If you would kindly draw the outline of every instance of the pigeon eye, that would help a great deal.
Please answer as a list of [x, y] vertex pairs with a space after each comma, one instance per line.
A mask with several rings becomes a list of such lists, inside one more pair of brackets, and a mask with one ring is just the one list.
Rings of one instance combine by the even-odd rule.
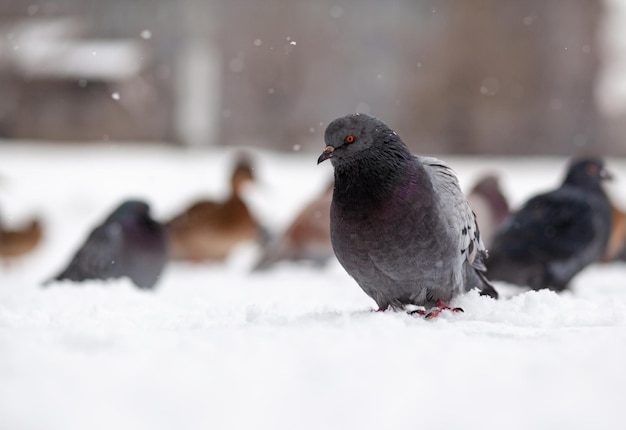
[[353, 135], [349, 135], [345, 137], [344, 142], [347, 144], [353, 143], [355, 141], [355, 137]]
[[599, 168], [595, 165], [591, 164], [587, 166], [586, 167], [586, 171], [588, 175], [594, 177], [598, 175]]

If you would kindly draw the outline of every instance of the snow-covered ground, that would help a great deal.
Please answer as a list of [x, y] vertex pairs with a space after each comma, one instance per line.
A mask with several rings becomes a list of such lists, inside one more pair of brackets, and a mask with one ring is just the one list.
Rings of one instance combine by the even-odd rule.
[[[80, 288], [65, 282], [43, 290], [39, 284], [62, 267], [90, 229], [122, 198], [137, 196], [150, 201], [155, 217], [165, 219], [199, 195], [225, 197], [232, 151], [188, 151], [146, 146], [56, 146], [21, 143], [0, 145], [0, 212], [6, 224], [18, 226], [33, 214], [45, 220], [46, 239], [34, 254], [0, 266], [0, 429], [283, 429], [413, 429], [417, 428], [544, 429], [622, 429], [626, 418], [622, 405], [626, 396], [626, 263], [591, 267], [575, 278], [573, 291], [560, 295], [549, 292], [526, 292], [497, 283], [506, 298], [496, 301], [471, 293], [455, 301], [466, 313], [445, 314], [432, 322], [394, 312], [374, 313], [375, 305], [335, 262], [322, 270], [307, 266], [283, 265], [264, 274], [247, 273], [258, 251], [253, 245], [241, 247], [224, 265], [170, 264], [155, 292], [138, 291], [126, 280], [84, 283]], [[323, 188], [331, 174], [331, 165], [316, 166], [317, 154], [256, 152], [258, 182], [247, 194], [255, 214], [272, 230], [280, 230], [306, 201]], [[498, 171], [514, 205], [531, 194], [554, 186], [563, 176], [564, 159], [446, 158], [458, 173], [463, 186], [468, 189], [480, 173]], [[625, 204], [626, 160], [609, 160], [609, 166], [620, 180], [610, 189], [616, 199]]]

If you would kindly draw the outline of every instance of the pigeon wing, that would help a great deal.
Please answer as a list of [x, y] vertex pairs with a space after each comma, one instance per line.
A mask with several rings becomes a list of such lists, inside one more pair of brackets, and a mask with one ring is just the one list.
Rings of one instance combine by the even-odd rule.
[[475, 215], [461, 189], [456, 175], [452, 169], [439, 159], [428, 157], [416, 157], [418, 162], [422, 163], [431, 177], [435, 195], [438, 196], [441, 208], [441, 214], [450, 235], [458, 241], [458, 245], [460, 264], [466, 261], [478, 269], [485, 270], [482, 257], [486, 250], [482, 241]]
[[64, 272], [59, 275], [56, 279], [68, 279], [76, 281], [80, 281], [88, 279], [105, 279], [118, 276], [118, 260], [121, 254], [123, 247], [123, 239], [122, 228], [120, 224], [116, 222], [111, 222], [98, 227], [91, 233], [84, 244], [78, 251]]
[[[481, 241], [474, 215], [466, 199], [461, 191], [455, 174], [443, 161], [433, 158], [415, 156], [416, 163], [421, 163], [429, 175], [432, 183], [434, 196], [438, 209], [439, 225], [443, 225], [445, 231], [434, 234], [431, 228], [424, 228], [425, 225], [434, 225], [435, 221], [425, 218], [418, 218], [422, 216], [419, 210], [412, 212], [412, 223], [400, 223], [394, 227], [399, 237], [412, 237], [416, 240], [406, 241], [399, 240], [394, 248], [381, 251], [376, 247], [376, 243], [372, 243], [368, 255], [371, 262], [383, 273], [391, 279], [398, 281], [410, 279], [415, 276], [414, 266], [406, 263], [406, 257], [422, 253], [427, 249], [438, 249], [442, 240], [452, 240], [458, 251], [453, 252], [457, 260], [448, 263], [451, 270], [455, 285], [462, 290], [464, 283], [464, 263], [466, 262], [481, 272], [486, 270], [483, 261], [483, 255], [486, 251]], [[447, 237], [443, 239], [439, 233]]]
[[568, 259], [582, 251], [592, 242], [594, 237], [593, 226], [593, 213], [590, 203], [576, 194], [566, 192], [562, 189], [553, 192], [537, 196], [528, 201], [504, 226], [494, 242], [494, 247], [501, 248], [505, 247], [504, 251], [513, 258], [520, 260], [533, 261], [541, 261], [555, 259]]

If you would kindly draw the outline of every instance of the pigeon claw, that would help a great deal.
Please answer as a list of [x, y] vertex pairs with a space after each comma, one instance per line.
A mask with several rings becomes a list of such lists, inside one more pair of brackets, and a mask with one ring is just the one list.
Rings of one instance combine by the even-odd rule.
[[409, 312], [410, 315], [414, 315], [416, 314], [424, 317], [425, 319], [430, 320], [437, 318], [444, 310], [449, 310], [455, 313], [464, 312], [463, 308], [458, 307], [452, 308], [446, 303], [442, 300], [437, 300], [436, 307], [432, 308], [428, 311], [419, 309]]
[[449, 310], [455, 313], [461, 312], [465, 312], [462, 308], [458, 307], [452, 308], [448, 307], [444, 308], [437, 307], [432, 309], [427, 313], [425, 314], [424, 318], [428, 320], [434, 319], [438, 317], [444, 310]]

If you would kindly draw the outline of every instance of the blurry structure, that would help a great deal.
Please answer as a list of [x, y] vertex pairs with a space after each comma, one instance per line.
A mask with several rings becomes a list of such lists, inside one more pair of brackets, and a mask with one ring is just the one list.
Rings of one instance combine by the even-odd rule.
[[243, 155], [237, 161], [231, 177], [231, 195], [224, 202], [218, 202], [203, 200], [195, 203], [171, 220], [167, 225], [171, 257], [176, 260], [185, 260], [195, 262], [200, 262], [206, 260], [224, 260], [235, 246], [245, 241], [255, 240], [261, 237], [262, 231], [257, 222], [253, 217], [242, 197], [242, 189], [246, 184], [254, 179], [250, 160]]
[[36, 219], [31, 221], [22, 229], [16, 229], [14, 230], [3, 227], [0, 222], [0, 258], [4, 258], [9, 259], [18, 257], [27, 254], [36, 248], [41, 241], [43, 234], [42, 226], [40, 221]]
[[494, 174], [488, 174], [478, 180], [468, 195], [468, 201], [475, 214], [481, 237], [488, 249], [495, 233], [505, 219], [509, 216], [511, 212], [506, 198], [501, 190], [498, 177]]
[[602, 119], [603, 131], [607, 136], [607, 140], [613, 144], [611, 150], [621, 155], [626, 155], [626, 147], [623, 143], [626, 136], [626, 34], [624, 30], [626, 23], [626, 3], [622, 0], [603, 0], [604, 7], [601, 24], [597, 35], [598, 43], [601, 48], [601, 66], [596, 82], [596, 97], [600, 114]]
[[[174, 109], [175, 88], [170, 78], [176, 57], [168, 53], [158, 41], [171, 31], [165, 26], [158, 39], [153, 41], [151, 33], [140, 24], [144, 20], [152, 21], [149, 16], [141, 16], [141, 8], [125, 16], [124, 9], [116, 10], [116, 0], [102, 4], [63, 0], [58, 2], [10, 2], [0, 5], [0, 30], [3, 35], [0, 44], [0, 89], [5, 95], [0, 102], [0, 138], [10, 138], [73, 141], [97, 141], [120, 140], [151, 141], [176, 141]], [[103, 19], [109, 22], [101, 26], [98, 21]]]
[[333, 191], [333, 182], [321, 194], [302, 209], [288, 228], [280, 235], [272, 240], [263, 250], [260, 258], [253, 270], [256, 271], [265, 270], [282, 261], [311, 261], [316, 264], [324, 264], [334, 255], [330, 239], [330, 208]]
[[[204, 144], [246, 144], [291, 150], [319, 146], [322, 131], [329, 119], [354, 111], [371, 113], [392, 124], [409, 144], [422, 153], [574, 154], [584, 146], [602, 147], [597, 152], [626, 154], [614, 133], [610, 142], [605, 139], [605, 120], [599, 117], [594, 94], [602, 62], [597, 35], [603, 22], [603, 1], [591, 0], [568, 2], [556, 0], [386, 0], [321, 0], [313, 2], [302, 0], [187, 0], [180, 2], [157, 0], [86, 2], [81, 0], [33, 1], [7, 1], [0, 5], [0, 29], [3, 33], [0, 60], [0, 87], [5, 95], [0, 102], [0, 134], [5, 137], [71, 140], [157, 140]], [[24, 39], [23, 24], [35, 29], [42, 21], [70, 17], [61, 39], [30, 31], [31, 38]], [[118, 70], [89, 77], [85, 70], [89, 64], [108, 70], [111, 63], [131, 72], [120, 78]], [[58, 53], [32, 68], [17, 67], [23, 60], [49, 56]], [[49, 73], [59, 62], [76, 64], [63, 75]], [[118, 60], [99, 62], [99, 52], [118, 50]], [[60, 41], [69, 51], [58, 55]], [[95, 56], [81, 56], [93, 48]]]
[[562, 2], [555, 0], [463, 0], [421, 1], [395, 0], [384, 2], [373, 0], [321, 1], [316, 2], [271, 0], [259, 3], [234, 0], [222, 3], [224, 23], [239, 23], [220, 27], [220, 45], [223, 49], [225, 110], [222, 131], [226, 141], [256, 141], [289, 150], [296, 143], [315, 139], [318, 146], [324, 126], [330, 119], [354, 111], [372, 113], [393, 125], [407, 143], [422, 153], [547, 153], [572, 154], [582, 146], [599, 144], [599, 127], [594, 98], [594, 84], [598, 67], [599, 50], [595, 40], [603, 3], [593, 0]]

